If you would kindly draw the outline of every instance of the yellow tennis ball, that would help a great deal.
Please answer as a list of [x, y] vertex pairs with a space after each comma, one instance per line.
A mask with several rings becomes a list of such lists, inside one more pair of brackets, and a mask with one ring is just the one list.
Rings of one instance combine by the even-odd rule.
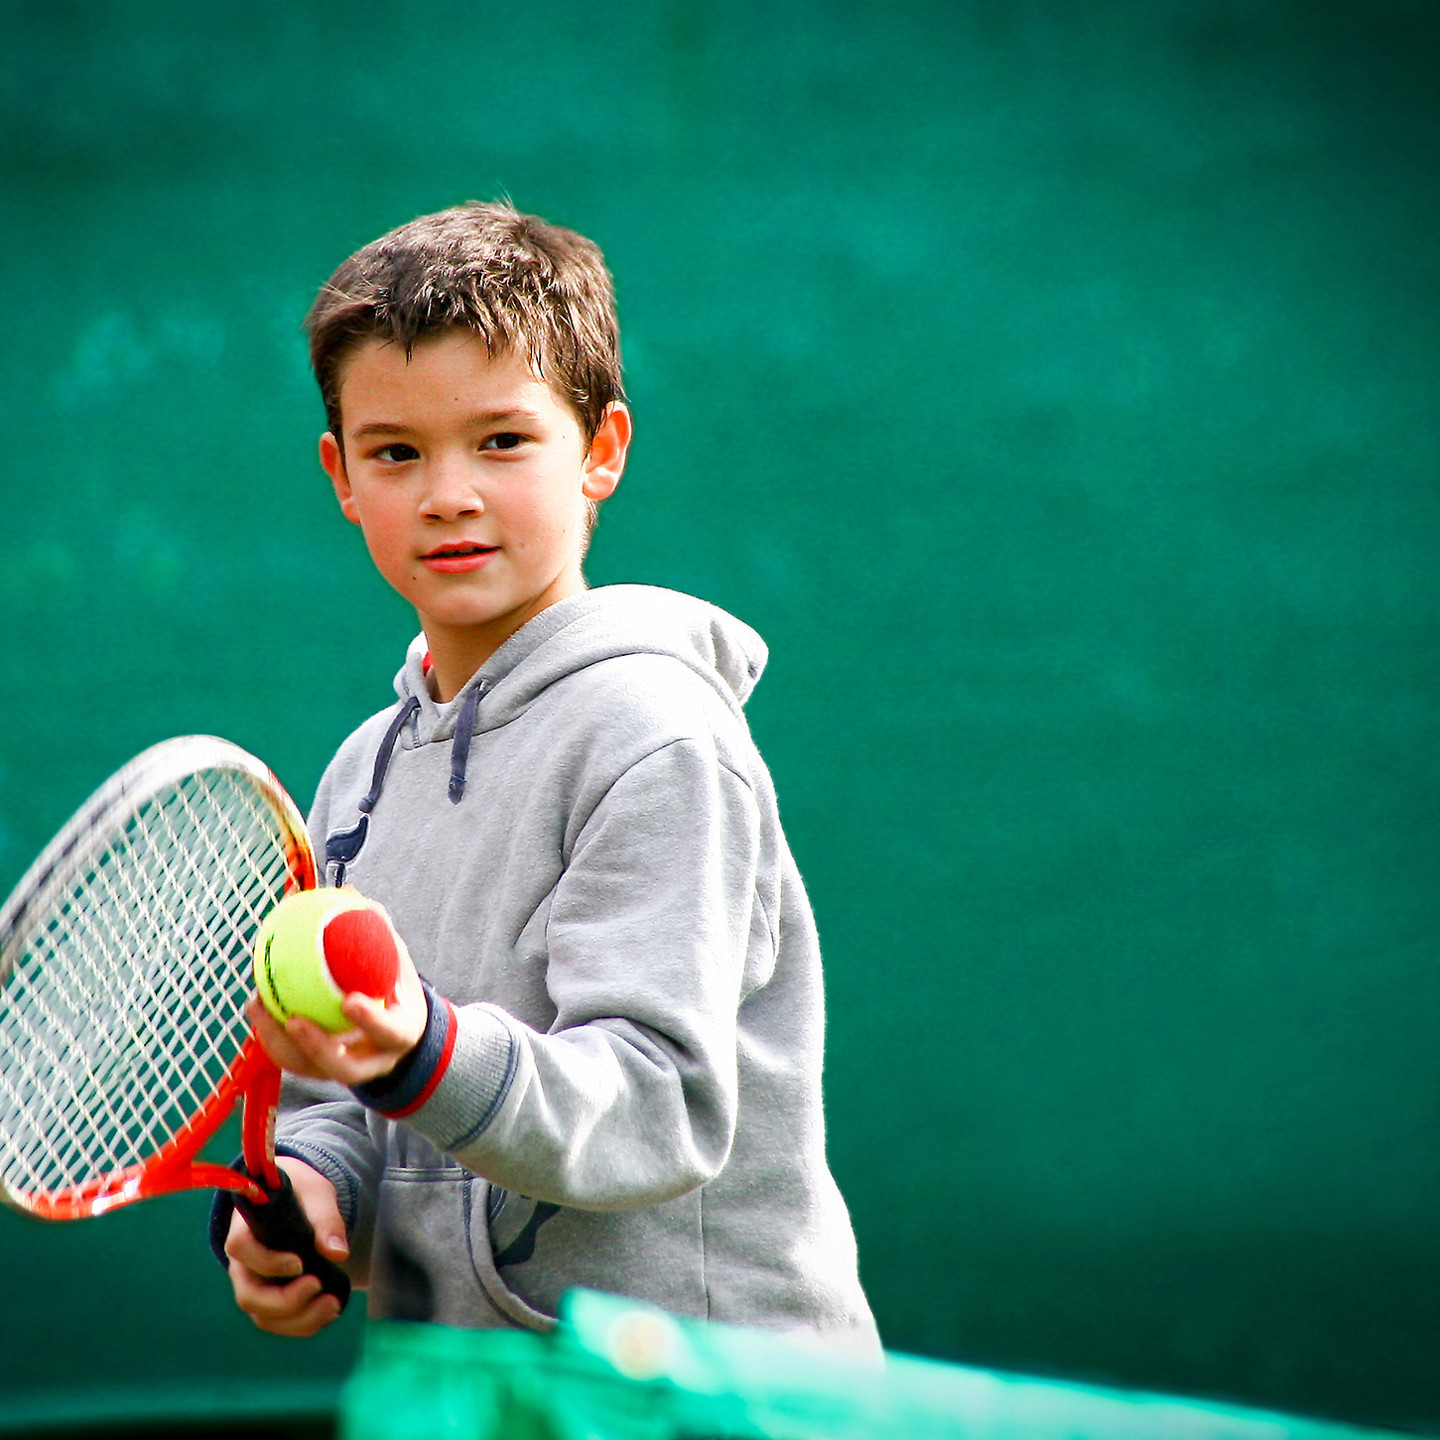
[[352, 1028], [339, 1007], [345, 995], [358, 990], [386, 1003], [394, 998], [399, 962], [397, 937], [382, 909], [351, 889], [323, 888], [286, 895], [269, 913], [256, 936], [253, 969], [259, 994], [268, 1011], [283, 1024], [291, 1015], [304, 1015], [334, 1034]]

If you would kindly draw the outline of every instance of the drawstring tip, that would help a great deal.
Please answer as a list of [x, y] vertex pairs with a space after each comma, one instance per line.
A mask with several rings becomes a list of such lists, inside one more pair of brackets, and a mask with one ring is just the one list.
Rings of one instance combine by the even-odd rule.
[[486, 688], [483, 682], [476, 682], [466, 694], [457, 721], [451, 756], [451, 773], [448, 793], [451, 804], [459, 804], [464, 795], [469, 752], [475, 726], [479, 703]]

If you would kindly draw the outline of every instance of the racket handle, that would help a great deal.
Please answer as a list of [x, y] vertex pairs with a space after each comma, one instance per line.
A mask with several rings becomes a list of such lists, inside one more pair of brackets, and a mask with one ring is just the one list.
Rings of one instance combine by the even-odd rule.
[[259, 1203], [242, 1194], [235, 1194], [234, 1202], [258, 1241], [268, 1249], [299, 1255], [304, 1273], [314, 1275], [321, 1280], [322, 1292], [335, 1296], [343, 1309], [349, 1298], [352, 1283], [345, 1271], [318, 1251], [312, 1226], [299, 1203], [288, 1175], [281, 1171], [281, 1183], [267, 1203]]

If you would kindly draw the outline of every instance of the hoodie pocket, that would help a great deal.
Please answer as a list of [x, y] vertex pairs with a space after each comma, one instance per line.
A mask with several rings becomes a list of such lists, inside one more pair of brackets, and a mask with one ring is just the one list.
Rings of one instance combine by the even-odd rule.
[[490, 1185], [458, 1165], [410, 1167], [392, 1165], [385, 1170], [380, 1186], [369, 1302], [370, 1318], [431, 1322], [470, 1328], [520, 1327], [547, 1331], [555, 1321], [517, 1297], [499, 1277], [493, 1258], [487, 1214]]

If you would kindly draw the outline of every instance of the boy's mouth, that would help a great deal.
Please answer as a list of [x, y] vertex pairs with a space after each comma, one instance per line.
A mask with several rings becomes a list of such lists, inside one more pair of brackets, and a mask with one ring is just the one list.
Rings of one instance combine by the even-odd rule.
[[454, 542], [436, 546], [419, 558], [428, 569], [442, 573], [461, 573], [482, 567], [499, 548], [477, 542]]

